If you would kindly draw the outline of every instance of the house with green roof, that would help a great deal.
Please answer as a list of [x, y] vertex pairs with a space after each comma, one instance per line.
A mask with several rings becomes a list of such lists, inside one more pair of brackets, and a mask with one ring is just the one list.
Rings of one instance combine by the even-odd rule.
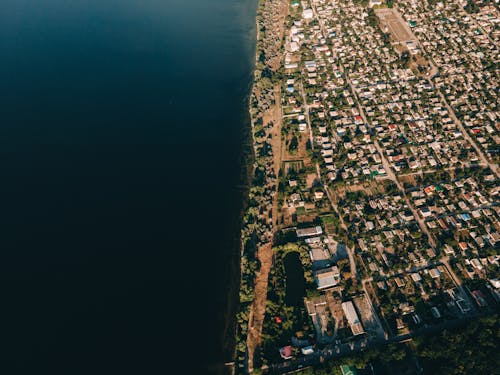
[[343, 375], [357, 375], [357, 369], [354, 367], [346, 365], [342, 365], [340, 368], [342, 372]]

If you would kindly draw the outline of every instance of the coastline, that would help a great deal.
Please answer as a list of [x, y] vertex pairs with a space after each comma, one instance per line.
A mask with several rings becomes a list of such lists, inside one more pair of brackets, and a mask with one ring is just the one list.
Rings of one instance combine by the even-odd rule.
[[[244, 124], [244, 130], [240, 165], [242, 166], [242, 170], [240, 178], [241, 182], [237, 189], [241, 191], [242, 204], [238, 221], [239, 225], [237, 231], [238, 235], [235, 239], [234, 248], [238, 253], [231, 260], [228, 290], [228, 301], [225, 314], [226, 325], [222, 334], [222, 350], [225, 361], [223, 368], [217, 373], [226, 374], [230, 374], [234, 373], [234, 361], [236, 350], [238, 325], [236, 315], [239, 311], [240, 307], [239, 295], [241, 274], [241, 259], [243, 252], [243, 243], [240, 236], [243, 225], [243, 219], [248, 207], [249, 192], [254, 171], [253, 165], [255, 157], [253, 149], [251, 119], [250, 113], [246, 113]], [[249, 90], [249, 94], [245, 97], [245, 101], [249, 106], [253, 84], [253, 80]]]
[[[234, 348], [233, 352], [232, 373], [245, 373], [252, 372], [254, 367], [254, 352], [260, 341], [267, 294], [267, 280], [272, 262], [272, 249], [277, 211], [276, 198], [281, 142], [280, 128], [281, 110], [279, 98], [280, 80], [273, 77], [279, 72], [283, 55], [282, 50], [284, 26], [289, 4], [287, 0], [272, 2], [268, 0], [258, 0], [256, 16], [255, 52], [252, 83], [249, 92], [248, 102], [249, 134], [247, 140], [251, 142], [249, 152], [245, 153], [244, 158], [247, 186], [241, 220], [239, 302], [235, 321]], [[269, 41], [269, 35], [274, 38], [278, 37], [279, 43]], [[275, 141], [270, 144], [265, 141], [274, 136]], [[280, 21], [276, 23], [275, 16]]]
[[[231, 258], [230, 271], [227, 296], [228, 300], [224, 314], [226, 323], [224, 330], [221, 335], [221, 345], [224, 362], [212, 369], [214, 373], [227, 375], [235, 373], [236, 365], [236, 357], [238, 338], [238, 326], [237, 315], [240, 310], [240, 302], [239, 295], [242, 271], [241, 266], [241, 261], [244, 251], [244, 243], [241, 236], [244, 225], [244, 218], [248, 208], [249, 194], [254, 174], [254, 165], [255, 159], [253, 129], [253, 121], [250, 109], [253, 90], [255, 82], [255, 64], [257, 56], [256, 47], [259, 36], [259, 32], [256, 21], [254, 24], [252, 47], [253, 51], [251, 65], [251, 75], [247, 89], [247, 93], [244, 98], [245, 117], [243, 123], [243, 133], [241, 143], [242, 147], [239, 164], [241, 165], [240, 183], [237, 187], [241, 195], [241, 205], [233, 248], [237, 251], [237, 255]], [[254, 15], [257, 21], [259, 3], [263, 0], [258, 0], [255, 5]]]

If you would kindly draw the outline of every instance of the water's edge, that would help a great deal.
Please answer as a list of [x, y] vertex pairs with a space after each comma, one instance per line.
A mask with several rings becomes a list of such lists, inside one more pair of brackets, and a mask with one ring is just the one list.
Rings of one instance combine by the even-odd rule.
[[253, 136], [253, 126], [251, 112], [251, 99], [254, 87], [255, 67], [257, 49], [256, 48], [258, 39], [257, 16], [258, 6], [262, 0], [255, 0], [252, 11], [254, 20], [252, 33], [252, 54], [253, 58], [251, 62], [250, 77], [244, 100], [245, 116], [243, 123], [243, 132], [241, 141], [242, 149], [239, 162], [241, 169], [239, 189], [241, 193], [241, 205], [238, 220], [238, 226], [234, 240], [234, 255], [231, 261], [230, 277], [230, 281], [228, 293], [228, 301], [225, 314], [226, 325], [224, 329], [223, 338], [223, 355], [225, 359], [224, 369], [220, 374], [230, 374], [234, 373], [234, 364], [236, 353], [237, 330], [238, 326], [236, 315], [240, 308], [239, 294], [241, 277], [241, 258], [243, 254], [243, 244], [241, 236], [241, 232], [244, 226], [243, 218], [248, 207], [249, 192], [254, 174], [254, 166], [255, 158]]

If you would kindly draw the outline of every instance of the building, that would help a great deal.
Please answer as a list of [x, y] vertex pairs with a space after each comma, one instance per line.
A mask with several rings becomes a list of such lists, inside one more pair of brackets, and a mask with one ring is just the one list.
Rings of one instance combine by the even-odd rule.
[[429, 270], [429, 272], [430, 276], [434, 279], [439, 278], [441, 273], [438, 271], [440, 270], [438, 270], [434, 268], [434, 269]]
[[370, 0], [369, 3], [369, 7], [371, 8], [375, 6], [379, 6], [383, 4], [383, 0]]
[[312, 19], [313, 17], [313, 10], [311, 9], [304, 9], [303, 13], [302, 14], [303, 18], [306, 19]]
[[285, 69], [294, 69], [298, 68], [298, 64], [296, 63], [287, 63], [289, 64], [285, 64]]
[[364, 329], [358, 317], [357, 313], [353, 304], [351, 300], [346, 302], [342, 303], [342, 308], [347, 319], [350, 327], [354, 335], [359, 335], [365, 333]]
[[357, 369], [354, 367], [352, 367], [347, 365], [343, 365], [339, 368], [341, 368], [342, 375], [357, 375]]
[[394, 280], [398, 288], [400, 288], [404, 286], [405, 284], [403, 280], [399, 277], [395, 277]]
[[489, 279], [490, 284], [496, 289], [499, 289], [500, 287], [500, 280], [495, 278], [496, 279]]
[[286, 346], [284, 347], [283, 347], [279, 350], [280, 354], [281, 357], [286, 360], [292, 358], [292, 347], [290, 346]]
[[475, 290], [471, 292], [471, 294], [478, 305], [480, 307], [487, 307], [488, 305], [485, 298], [483, 292], [482, 294], [481, 290]]
[[310, 250], [309, 251], [310, 257], [313, 267], [313, 269], [319, 269], [324, 268], [330, 266], [331, 262], [331, 255], [327, 249], [320, 245], [321, 246], [310, 246]]
[[323, 232], [321, 227], [319, 226], [315, 226], [317, 227], [306, 228], [300, 229], [296, 229], [296, 233], [298, 238], [314, 236], [321, 235]]
[[421, 277], [419, 273], [417, 272], [418, 273], [413, 273], [411, 274], [411, 278], [412, 278], [414, 282], [419, 282], [421, 281]]
[[314, 350], [312, 346], [308, 346], [301, 349], [302, 354], [307, 355], [313, 354], [314, 352]]
[[339, 283], [340, 279], [340, 272], [337, 266], [333, 266], [327, 268], [318, 270], [314, 272], [315, 280], [318, 286], [317, 289], [319, 290], [324, 289], [335, 286]]

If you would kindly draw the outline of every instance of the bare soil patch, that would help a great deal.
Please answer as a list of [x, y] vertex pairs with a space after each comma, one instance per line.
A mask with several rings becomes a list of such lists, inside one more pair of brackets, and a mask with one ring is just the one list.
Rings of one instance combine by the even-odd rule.
[[353, 192], [362, 191], [369, 195], [374, 195], [386, 193], [385, 184], [380, 181], [369, 181], [362, 184], [347, 185], [343, 186], [338, 186], [334, 187], [333, 192], [331, 188], [331, 190], [334, 195], [340, 198], [345, 198], [347, 192]]
[[255, 350], [261, 343], [261, 336], [264, 318], [267, 297], [268, 277], [272, 264], [272, 244], [268, 243], [258, 249], [257, 257], [258, 257], [260, 264], [260, 268], [256, 275], [255, 284], [255, 293], [249, 316], [249, 328], [247, 340], [248, 356], [248, 365], [250, 372], [253, 368], [253, 365]]
[[396, 9], [387, 8], [375, 10], [375, 13], [379, 19], [381, 28], [384, 32], [389, 32], [391, 35], [394, 41], [399, 42], [409, 41], [412, 40], [416, 40], [411, 31], [409, 27], [399, 14]]
[[307, 174], [306, 179], [306, 184], [307, 188], [311, 188], [316, 180], [318, 180], [318, 177], [316, 173], [309, 173], [311, 174]]
[[407, 183], [415, 186], [416, 184], [417, 186], [415, 179], [415, 175], [402, 175], [404, 176], [399, 176], [399, 179], [402, 184]]

